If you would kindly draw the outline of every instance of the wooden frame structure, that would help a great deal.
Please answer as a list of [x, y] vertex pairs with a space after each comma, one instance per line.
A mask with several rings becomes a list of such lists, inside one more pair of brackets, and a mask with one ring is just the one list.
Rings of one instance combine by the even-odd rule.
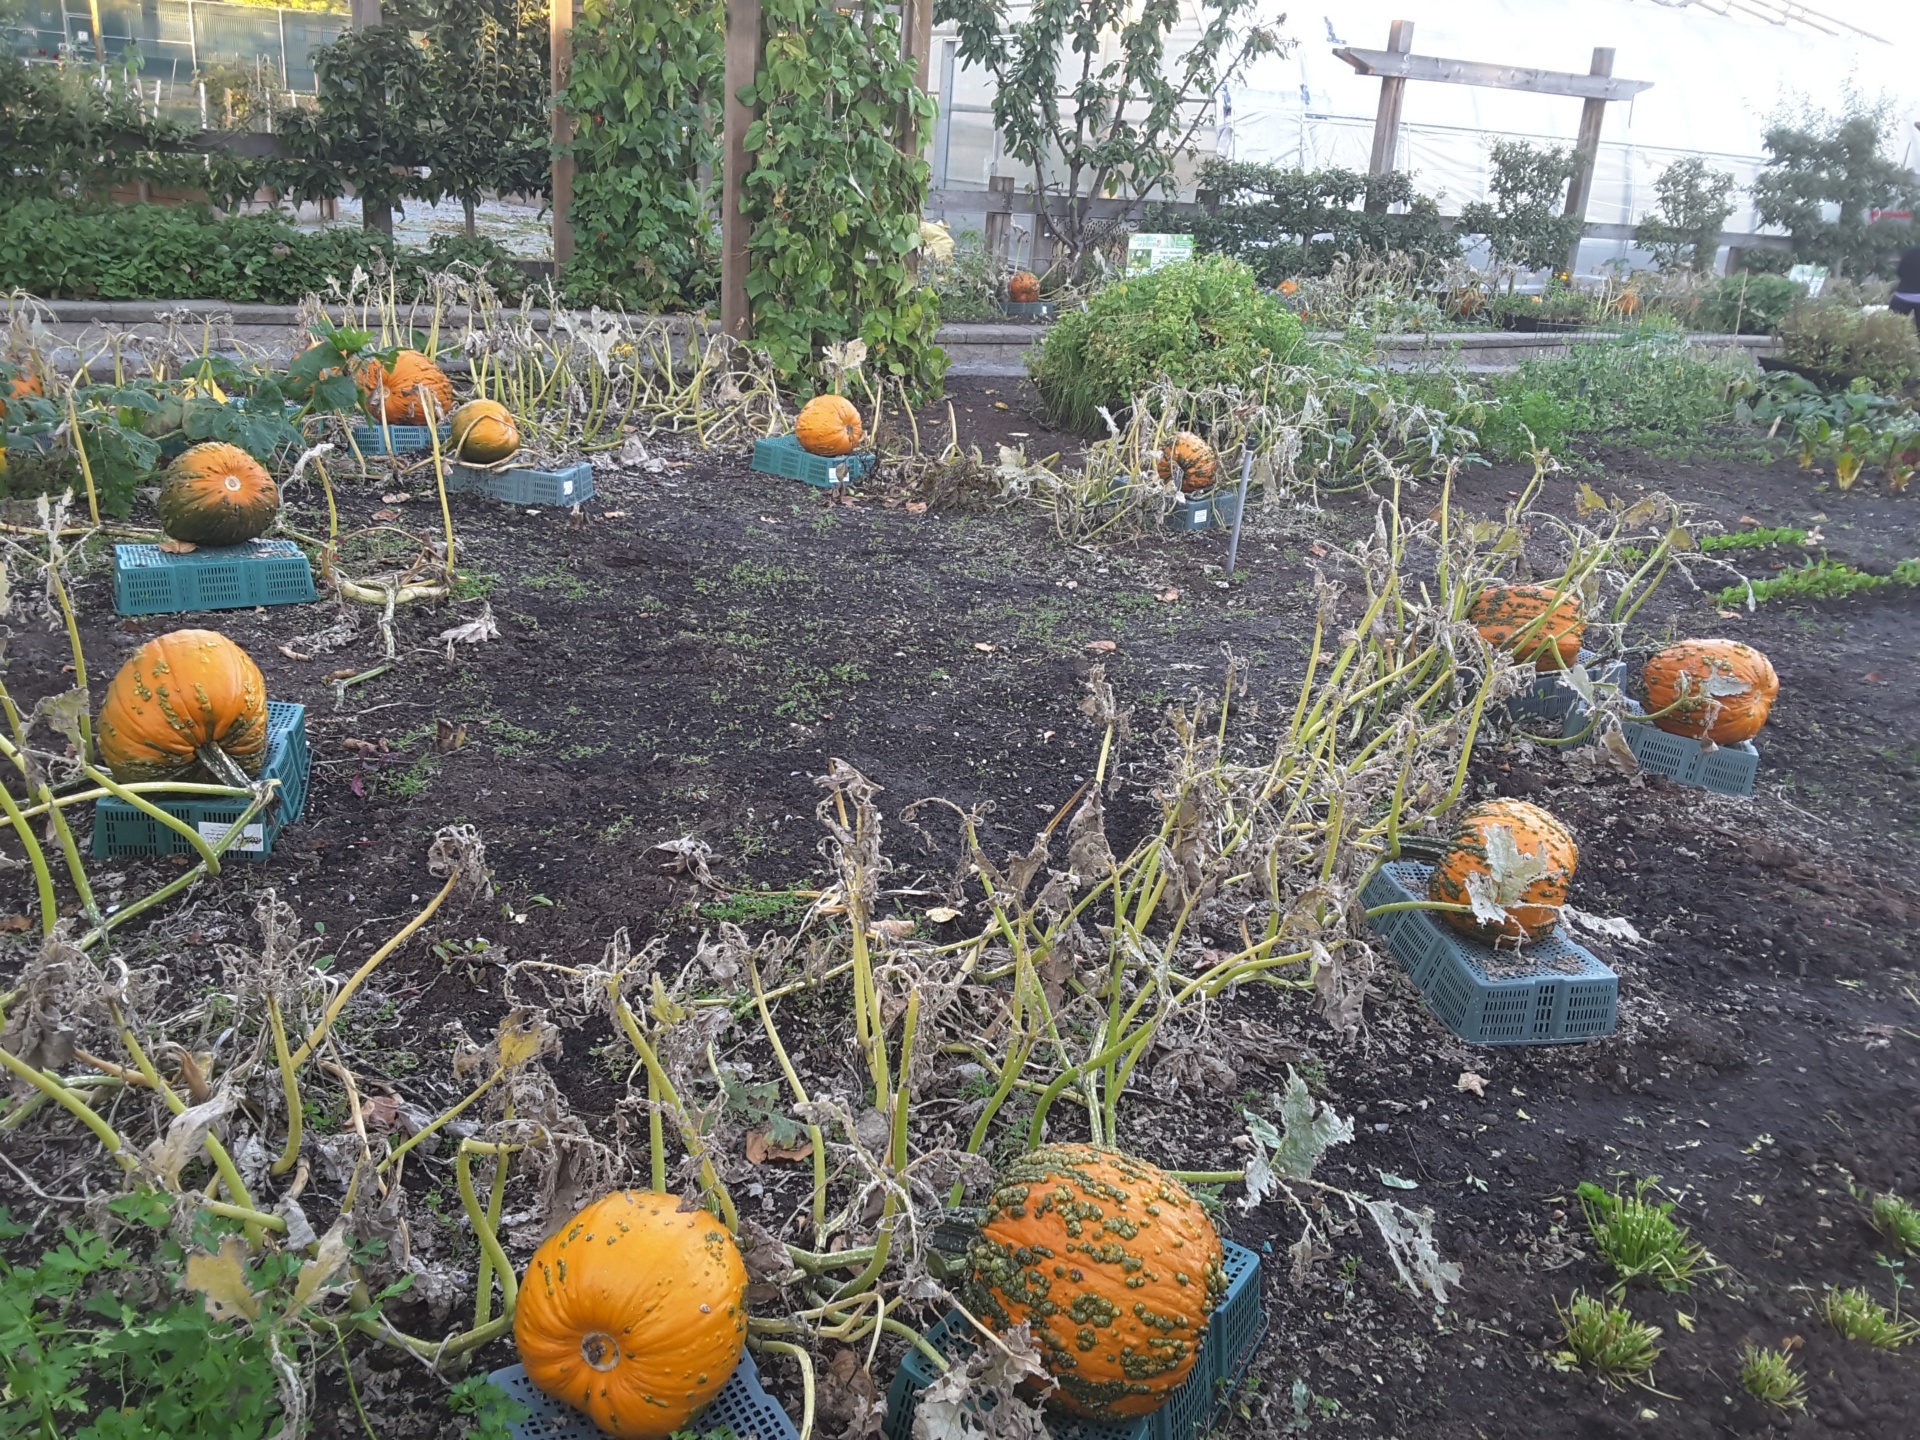
[[[1650, 88], [1653, 83], [1613, 78], [1614, 49], [1596, 47], [1589, 73], [1562, 72], [1411, 54], [1413, 22], [1396, 20], [1391, 23], [1388, 47], [1385, 51], [1342, 46], [1332, 52], [1363, 76], [1378, 76], [1382, 83], [1370, 162], [1370, 174], [1390, 174], [1398, 144], [1404, 89], [1409, 80], [1455, 84], [1581, 98], [1585, 101], [1575, 147], [1576, 169], [1568, 189], [1565, 214], [1585, 222], [1607, 103], [1629, 99]], [[1576, 262], [1580, 238], [1573, 239], [1564, 267], [1571, 272]], [[1384, 211], [1386, 203], [1369, 201], [1368, 210]]]

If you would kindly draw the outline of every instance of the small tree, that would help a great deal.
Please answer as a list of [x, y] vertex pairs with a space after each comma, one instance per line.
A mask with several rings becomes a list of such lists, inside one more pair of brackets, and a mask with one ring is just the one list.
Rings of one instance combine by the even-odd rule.
[[[1892, 111], [1885, 102], [1869, 107], [1850, 97], [1846, 110], [1836, 114], [1809, 107], [1793, 117], [1777, 117], [1763, 137], [1770, 158], [1753, 187], [1756, 212], [1763, 223], [1785, 227], [1791, 234], [1796, 259], [1829, 266], [1835, 274], [1862, 277], [1883, 269], [1898, 244], [1891, 231], [1874, 229], [1871, 211], [1912, 207], [1918, 194], [1912, 176], [1884, 152], [1892, 130]], [[1827, 219], [1828, 206], [1837, 207], [1837, 217]]]
[[[1167, 40], [1186, 10], [1175, 0], [1034, 0], [1024, 21], [1008, 23], [1009, 0], [938, 0], [935, 19], [957, 23], [960, 58], [989, 72], [995, 81], [994, 118], [1009, 156], [1032, 171], [1037, 194], [1079, 202], [1095, 196], [1143, 199], [1162, 191], [1172, 198], [1177, 161], [1194, 153], [1194, 138], [1210, 114], [1208, 103], [1219, 88], [1258, 56], [1283, 52], [1286, 46], [1275, 30], [1252, 22], [1260, 0], [1195, 0], [1202, 32], [1191, 47], [1169, 64]], [[1064, 216], [1042, 215], [1045, 228], [1071, 266], [1108, 232], [1074, 202]], [[1077, 73], [1061, 74], [1067, 57]]]
[[467, 236], [475, 235], [475, 205], [483, 193], [544, 195], [550, 188], [551, 159], [548, 114], [548, 24], [545, 0], [441, 0], [426, 34], [426, 82], [433, 101], [432, 131], [427, 148], [432, 190], [461, 200]]
[[1734, 180], [1730, 173], [1709, 168], [1702, 158], [1695, 156], [1674, 161], [1654, 182], [1659, 202], [1656, 211], [1634, 229], [1634, 243], [1650, 251], [1661, 271], [1688, 270], [1699, 274], [1712, 270], [1721, 232], [1733, 209], [1732, 193]]
[[1563, 214], [1567, 185], [1576, 172], [1577, 160], [1571, 150], [1559, 147], [1536, 147], [1521, 141], [1499, 141], [1493, 146], [1491, 187], [1494, 203], [1476, 202], [1462, 207], [1458, 228], [1462, 233], [1484, 237], [1496, 262], [1532, 269], [1550, 269], [1559, 267], [1581, 230], [1581, 219]]

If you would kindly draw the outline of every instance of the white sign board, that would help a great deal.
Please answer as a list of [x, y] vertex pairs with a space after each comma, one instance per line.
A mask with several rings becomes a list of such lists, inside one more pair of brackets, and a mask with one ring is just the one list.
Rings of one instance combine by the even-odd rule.
[[1806, 287], [1808, 296], [1817, 298], [1821, 294], [1825, 281], [1829, 276], [1829, 267], [1806, 264], [1796, 264], [1787, 271], [1787, 278]]
[[1147, 272], [1172, 263], [1192, 261], [1195, 242], [1192, 235], [1137, 233], [1128, 238], [1127, 274]]

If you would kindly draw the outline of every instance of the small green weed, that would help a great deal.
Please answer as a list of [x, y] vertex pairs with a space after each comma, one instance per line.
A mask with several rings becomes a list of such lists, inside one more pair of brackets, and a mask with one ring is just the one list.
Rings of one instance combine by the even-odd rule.
[[1895, 1193], [1887, 1192], [1874, 1197], [1871, 1203], [1871, 1223], [1895, 1248], [1908, 1255], [1920, 1255], [1920, 1208]]
[[1558, 1358], [1564, 1363], [1576, 1364], [1610, 1384], [1617, 1385], [1629, 1380], [1643, 1383], [1661, 1352], [1657, 1342], [1661, 1329], [1635, 1321], [1626, 1309], [1578, 1291], [1564, 1310], [1556, 1306], [1563, 1325], [1566, 1349]]
[[1904, 1346], [1920, 1335], [1920, 1323], [1901, 1319], [1896, 1308], [1893, 1312], [1872, 1297], [1864, 1287], [1830, 1288], [1823, 1302], [1821, 1315], [1831, 1327], [1847, 1338], [1864, 1342], [1876, 1348], [1891, 1350]]
[[458, 1440], [510, 1440], [513, 1427], [528, 1419], [531, 1411], [485, 1377], [474, 1375], [465, 1378], [454, 1385], [448, 1396], [449, 1409], [462, 1420]]
[[1793, 1368], [1789, 1353], [1784, 1349], [1760, 1349], [1748, 1342], [1743, 1350], [1740, 1377], [1742, 1385], [1756, 1400], [1784, 1411], [1799, 1411], [1805, 1408], [1805, 1378]]
[[811, 898], [794, 891], [739, 892], [725, 899], [703, 903], [696, 910], [700, 918], [712, 922], [727, 922], [743, 926], [760, 925], [779, 927], [797, 924], [812, 903]]
[[1637, 1181], [1632, 1195], [1604, 1190], [1591, 1182], [1582, 1182], [1577, 1191], [1588, 1228], [1602, 1257], [1612, 1265], [1617, 1276], [1616, 1295], [1635, 1279], [1647, 1279], [1669, 1292], [1687, 1289], [1695, 1275], [1712, 1264], [1706, 1249], [1691, 1240], [1688, 1228], [1672, 1220], [1673, 1203], [1645, 1199], [1655, 1179]]
[[[1870, 574], [1843, 563], [1823, 558], [1789, 570], [1775, 577], [1751, 582], [1751, 593], [1755, 604], [1777, 599], [1835, 599], [1893, 584], [1920, 585], [1920, 560], [1901, 561], [1888, 576]], [[1744, 605], [1748, 598], [1749, 584], [1728, 586], [1715, 597], [1715, 603], [1724, 609]]]
[[522, 576], [520, 583], [527, 587], [545, 592], [553, 592], [572, 599], [582, 599], [594, 593], [594, 587], [563, 566], [557, 565], [550, 571]]

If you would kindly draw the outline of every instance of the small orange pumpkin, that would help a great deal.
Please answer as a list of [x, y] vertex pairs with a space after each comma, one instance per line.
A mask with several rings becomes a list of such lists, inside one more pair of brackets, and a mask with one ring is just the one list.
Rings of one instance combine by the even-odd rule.
[[1545, 809], [1521, 800], [1497, 799], [1476, 804], [1462, 814], [1442, 856], [1429, 878], [1428, 899], [1447, 904], [1472, 905], [1475, 901], [1504, 911], [1505, 919], [1497, 921], [1469, 912], [1439, 912], [1454, 929], [1487, 943], [1536, 941], [1553, 933], [1577, 866], [1578, 848], [1566, 826]]
[[1211, 446], [1197, 434], [1184, 430], [1177, 433], [1173, 441], [1162, 453], [1158, 462], [1158, 474], [1162, 480], [1173, 479], [1177, 469], [1180, 488], [1183, 493], [1194, 493], [1204, 490], [1213, 484], [1217, 475], [1217, 457]]
[[529, 1378], [545, 1393], [584, 1411], [604, 1433], [630, 1440], [663, 1440], [680, 1429], [723, 1388], [737, 1366], [747, 1335], [747, 1273], [738, 1249], [723, 1225], [704, 1208], [682, 1209], [678, 1196], [624, 1189], [589, 1205], [539, 1247], [527, 1269], [514, 1319], [514, 1339]]
[[1765, 725], [1780, 688], [1777, 674], [1765, 654], [1740, 642], [1717, 639], [1681, 641], [1653, 655], [1643, 669], [1642, 681], [1648, 709], [1655, 714], [1654, 725], [1669, 733], [1730, 745], [1751, 739]]
[[277, 486], [263, 466], [244, 450], [227, 443], [209, 442], [194, 445], [173, 460], [164, 473], [157, 502], [162, 528], [171, 539], [209, 546], [234, 546], [253, 539], [265, 532], [279, 511], [280, 497]]
[[1629, 289], [1622, 292], [1617, 298], [1615, 304], [1618, 313], [1625, 317], [1631, 317], [1637, 315], [1641, 307], [1641, 298], [1636, 291]]
[[1513, 654], [1518, 661], [1531, 661], [1540, 671], [1559, 671], [1571, 665], [1579, 654], [1585, 626], [1577, 594], [1571, 591], [1557, 591], [1551, 586], [1523, 584], [1489, 587], [1481, 591], [1468, 610], [1468, 619], [1490, 645]]
[[506, 407], [491, 399], [476, 399], [467, 402], [454, 411], [450, 423], [451, 444], [457, 458], [468, 463], [485, 465], [507, 459], [519, 449], [521, 442], [516, 422]]
[[419, 425], [428, 423], [427, 403], [422, 398], [422, 391], [431, 396], [435, 419], [444, 418], [453, 408], [453, 391], [451, 381], [435, 363], [419, 351], [404, 348], [395, 354], [392, 364], [383, 368], [378, 358], [369, 358], [356, 369], [355, 378], [371, 414], [379, 419], [379, 413], [372, 408], [378, 402], [388, 423]]
[[19, 399], [31, 397], [44, 398], [44, 386], [39, 374], [21, 365], [11, 379], [10, 398]]
[[184, 779], [198, 767], [221, 783], [226, 778], [221, 752], [249, 776], [257, 776], [266, 760], [268, 737], [266, 684], [257, 666], [241, 647], [224, 635], [208, 630], [182, 629], [149, 640], [127, 660], [109, 684], [96, 727], [100, 755], [115, 778], [123, 782]]
[[1075, 1413], [1104, 1422], [1148, 1414], [1165, 1404], [1192, 1371], [1210, 1315], [1226, 1289], [1222, 1244], [1209, 1217], [1181, 1183], [1152, 1165], [1116, 1151], [1083, 1144], [1043, 1146], [1015, 1160], [1001, 1174], [971, 1259], [970, 1308], [998, 1330], [1029, 1323], [1043, 1363], [1059, 1388], [1053, 1400]]
[[1029, 271], [1016, 271], [1008, 280], [1008, 296], [1010, 301], [1017, 303], [1032, 303], [1040, 300], [1040, 283], [1037, 277]]
[[813, 454], [832, 457], [843, 456], [852, 452], [862, 440], [863, 428], [858, 410], [851, 402], [839, 395], [825, 394], [812, 398], [801, 410], [795, 424], [795, 434], [802, 448]]

